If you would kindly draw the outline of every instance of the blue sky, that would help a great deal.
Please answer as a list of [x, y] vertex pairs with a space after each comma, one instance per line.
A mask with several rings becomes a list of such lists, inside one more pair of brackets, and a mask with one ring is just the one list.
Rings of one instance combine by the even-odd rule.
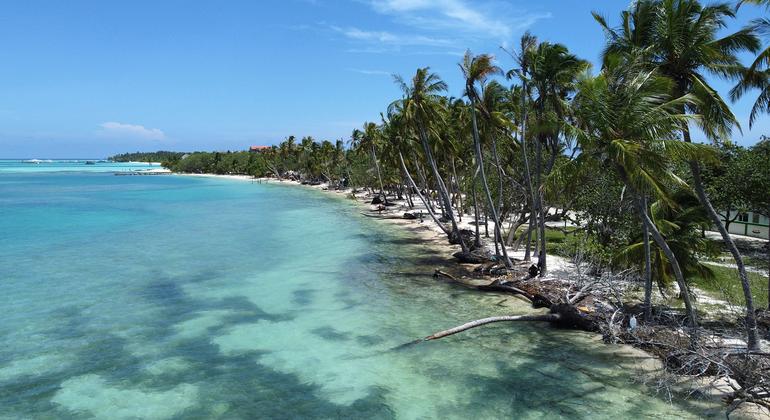
[[[429, 66], [449, 83], [451, 95], [460, 96], [462, 85], [457, 64], [465, 49], [495, 54], [505, 70], [514, 64], [499, 47], [514, 44], [526, 29], [541, 39], [564, 43], [576, 54], [597, 63], [605, 37], [589, 13], [594, 9], [614, 21], [629, 1], [525, 0], [298, 0], [276, 1], [42, 1], [30, 0], [4, 3], [0, 18], [0, 158], [29, 157], [100, 157], [126, 151], [173, 150], [240, 150], [251, 144], [274, 144], [291, 134], [326, 139], [348, 138], [351, 131], [367, 120], [377, 121], [379, 112], [400, 94], [390, 74], [412, 75], [417, 67]], [[732, 107], [746, 130], [734, 138], [739, 144], [752, 145], [760, 134], [770, 134], [770, 118], [763, 116], [751, 132], [746, 125], [753, 94]], [[762, 10], [745, 6], [732, 27], [737, 28], [761, 14]], [[715, 79], [713, 83], [725, 94], [731, 84]]]

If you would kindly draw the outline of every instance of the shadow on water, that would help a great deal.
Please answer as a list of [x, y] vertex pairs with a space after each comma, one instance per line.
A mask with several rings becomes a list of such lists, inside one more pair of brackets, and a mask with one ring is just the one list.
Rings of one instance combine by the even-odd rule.
[[[191, 299], [172, 277], [157, 273], [157, 278], [149, 282], [141, 292], [147, 299], [157, 304], [159, 311], [156, 322], [143, 325], [143, 340], [153, 344], [154, 360], [178, 359], [184, 361], [184, 368], [164, 372], [160, 376], [146, 370], [146, 362], [133, 354], [126, 339], [100, 330], [93, 325], [94, 320], [75, 307], [68, 307], [56, 312], [57, 324], [46, 332], [47, 338], [67, 343], [80, 338], [80, 343], [70, 345], [75, 349], [69, 364], [60, 370], [42, 375], [28, 375], [0, 383], [0, 414], [14, 418], [38, 417], [42, 414], [56, 418], [90, 418], [90, 413], [70, 411], [51, 402], [51, 398], [60, 390], [64, 381], [85, 375], [99, 375], [108, 385], [123, 389], [138, 389], [145, 393], [162, 392], [184, 383], [201, 387], [196, 405], [177, 414], [179, 418], [208, 418], [215, 415], [227, 418], [364, 418], [387, 419], [394, 418], [394, 414], [386, 402], [387, 389], [371, 387], [367, 395], [348, 405], [339, 405], [320, 397], [320, 386], [304, 382], [296, 375], [280, 372], [258, 362], [268, 352], [254, 351], [227, 356], [209, 339], [209, 334], [167, 342], [175, 324], [193, 318], [198, 311], [215, 310], [232, 310], [238, 313], [223, 318], [223, 325], [230, 326], [240, 323], [253, 323], [258, 320], [290, 320], [291, 316], [269, 314], [245, 298], [237, 297], [208, 302]], [[336, 341], [351, 339], [349, 335], [330, 328], [318, 328], [312, 332], [325, 339]], [[376, 344], [378, 337], [356, 337]], [[213, 333], [219, 326], [208, 330]]]
[[[646, 357], [632, 353], [614, 352], [599, 356], [577, 344], [585, 333], [564, 331], [544, 325], [539, 327], [515, 324], [493, 326], [466, 333], [461, 337], [453, 337], [433, 342], [425, 342], [403, 347], [403, 351], [414, 352], [427, 351], [420, 346], [433, 346], [429, 351], [450, 351], [454, 348], [481, 343], [492, 351], [500, 346], [509, 348], [517, 342], [526, 341], [529, 348], [513, 353], [514, 361], [502, 359], [496, 362], [495, 375], [483, 375], [476, 373], [448, 372], [437, 370], [427, 372], [431, 376], [461, 381], [466, 394], [463, 409], [471, 409], [481, 417], [500, 415], [490, 409], [501, 402], [519, 417], [610, 418], [627, 418], [650, 417], [679, 418], [679, 412], [701, 417], [704, 413], [703, 407], [686, 400], [675, 400], [668, 414], [662, 414], [650, 405], [650, 397], [637, 398], [652, 392], [643, 385], [631, 382], [629, 371]], [[453, 416], [457, 407], [438, 407], [438, 417]]]

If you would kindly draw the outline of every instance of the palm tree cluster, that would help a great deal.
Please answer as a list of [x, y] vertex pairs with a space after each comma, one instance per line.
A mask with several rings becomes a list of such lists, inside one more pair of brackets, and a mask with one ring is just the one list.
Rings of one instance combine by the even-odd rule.
[[[692, 339], [697, 339], [698, 318], [688, 278], [705, 270], [696, 259], [703, 245], [691, 233], [715, 225], [735, 260], [745, 297], [748, 347], [756, 351], [758, 342], [752, 292], [741, 255], [710, 202], [701, 175], [701, 167], [716, 163], [713, 145], [729, 142], [730, 134], [741, 126], [723, 97], [708, 82], [710, 75], [734, 81], [733, 98], [759, 91], [749, 124], [770, 107], [768, 88], [770, 50], [760, 51], [761, 37], [769, 32], [766, 18], [733, 32], [727, 30], [739, 7], [725, 4], [702, 5], [698, 0], [637, 0], [621, 14], [618, 27], [596, 12], [594, 18], [607, 34], [601, 68], [596, 71], [561, 44], [541, 41], [527, 32], [510, 54], [515, 64], [504, 71], [492, 55], [467, 52], [458, 66], [465, 81], [462, 98], [447, 96], [448, 85], [428, 67], [420, 68], [410, 77], [394, 76], [402, 95], [387, 106], [376, 122], [368, 122], [353, 132], [347, 149], [341, 141], [319, 143], [308, 137], [297, 143], [293, 136], [260, 156], [264, 173], [310, 181], [323, 181], [337, 186], [370, 187], [385, 202], [403, 199], [410, 208], [418, 204], [465, 256], [482, 251], [484, 238], [494, 245], [496, 260], [510, 269], [512, 252], [524, 246], [524, 261], [535, 257], [540, 277], [547, 273], [548, 249], [546, 223], [566, 217], [578, 221], [579, 229], [610, 250], [612, 265], [625, 264], [637, 267], [645, 285], [645, 320], [652, 318], [652, 285], [671, 279], [679, 286]], [[760, 53], [754, 62], [745, 67], [737, 56], [745, 52]], [[473, 217], [473, 231], [461, 229], [463, 217]], [[767, 8], [768, 0], [743, 0]]]

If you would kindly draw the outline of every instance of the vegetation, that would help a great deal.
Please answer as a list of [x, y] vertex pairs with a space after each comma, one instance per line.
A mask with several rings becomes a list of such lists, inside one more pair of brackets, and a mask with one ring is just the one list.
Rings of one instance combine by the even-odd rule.
[[109, 158], [110, 161], [117, 162], [155, 162], [159, 163], [166, 162], [176, 162], [185, 154], [181, 152], [163, 151], [158, 151], [156, 152], [139, 152], [119, 154]]
[[[750, 122], [768, 110], [768, 50], [761, 51], [761, 37], [767, 29], [767, 19], [736, 30], [729, 30], [737, 8], [727, 4], [702, 5], [698, 0], [638, 0], [622, 13], [617, 28], [598, 13], [594, 17], [607, 34], [602, 67], [594, 70], [562, 44], [543, 42], [526, 33], [511, 53], [516, 65], [504, 71], [491, 55], [467, 52], [458, 65], [465, 82], [463, 98], [448, 97], [446, 83], [428, 67], [420, 68], [410, 77], [394, 77], [402, 95], [384, 108], [377, 121], [366, 122], [345, 141], [317, 141], [308, 136], [297, 142], [293, 135], [272, 148], [256, 152], [228, 152], [177, 154], [161, 159], [167, 167], [179, 172], [266, 176], [341, 187], [368, 188], [384, 202], [403, 200], [412, 208], [418, 201], [451, 242], [460, 246], [459, 260], [470, 261], [485, 257], [484, 239], [494, 244], [494, 260], [511, 269], [511, 251], [524, 247], [524, 261], [537, 256], [536, 276], [548, 273], [547, 257], [550, 252], [571, 255], [578, 251], [597, 266], [597, 272], [631, 270], [644, 286], [644, 320], [651, 321], [653, 286], [662, 291], [676, 283], [685, 307], [691, 342], [698, 343], [698, 314], [690, 286], [709, 288], [716, 282], [742, 294], [748, 349], [759, 349], [754, 298], [768, 299], [757, 287], [757, 276], [747, 274], [742, 256], [727, 232], [727, 210], [736, 209], [768, 214], [770, 141], [764, 140], [748, 150], [730, 144], [729, 136], [740, 124], [727, 103], [707, 82], [706, 75], [724, 77], [736, 83], [735, 98], [754, 90], [760, 91]], [[699, 260], [714, 253], [713, 246], [702, 237], [703, 230], [717, 227], [738, 268], [730, 271], [702, 265]], [[741, 53], [760, 54], [754, 62], [745, 67], [738, 58]], [[473, 217], [474, 231], [459, 228], [464, 217]], [[566, 220], [564, 230], [549, 226]], [[767, 6], [767, 1], [744, 1]]]

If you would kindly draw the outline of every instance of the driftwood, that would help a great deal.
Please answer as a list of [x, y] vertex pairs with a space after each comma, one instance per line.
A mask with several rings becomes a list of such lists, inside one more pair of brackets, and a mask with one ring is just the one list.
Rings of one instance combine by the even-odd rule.
[[434, 272], [433, 277], [436, 278], [440, 278], [438, 277], [445, 278], [451, 280], [455, 282], [458, 282], [457, 278], [454, 276], [441, 270], [437, 269]]
[[489, 317], [473, 321], [445, 330], [434, 333], [422, 339], [421, 341], [428, 341], [442, 338], [462, 332], [474, 328], [492, 323], [501, 322], [520, 322], [524, 321], [547, 322], [556, 327], [589, 331], [596, 331], [599, 327], [592, 318], [584, 314], [574, 306], [567, 304], [557, 304], [551, 306], [549, 314], [533, 315], [516, 315]]
[[554, 314], [546, 314], [542, 315], [530, 315], [502, 316], [490, 317], [476, 320], [442, 331], [434, 333], [422, 339], [424, 341], [428, 341], [438, 339], [452, 335], [477, 327], [498, 322], [527, 321], [541, 321], [552, 322], [557, 320], [559, 316]]
[[381, 219], [394, 220], [403, 220], [403, 218], [398, 216], [384, 216], [378, 213], [374, 214], [370, 213], [361, 212], [362, 215], [368, 217]]

